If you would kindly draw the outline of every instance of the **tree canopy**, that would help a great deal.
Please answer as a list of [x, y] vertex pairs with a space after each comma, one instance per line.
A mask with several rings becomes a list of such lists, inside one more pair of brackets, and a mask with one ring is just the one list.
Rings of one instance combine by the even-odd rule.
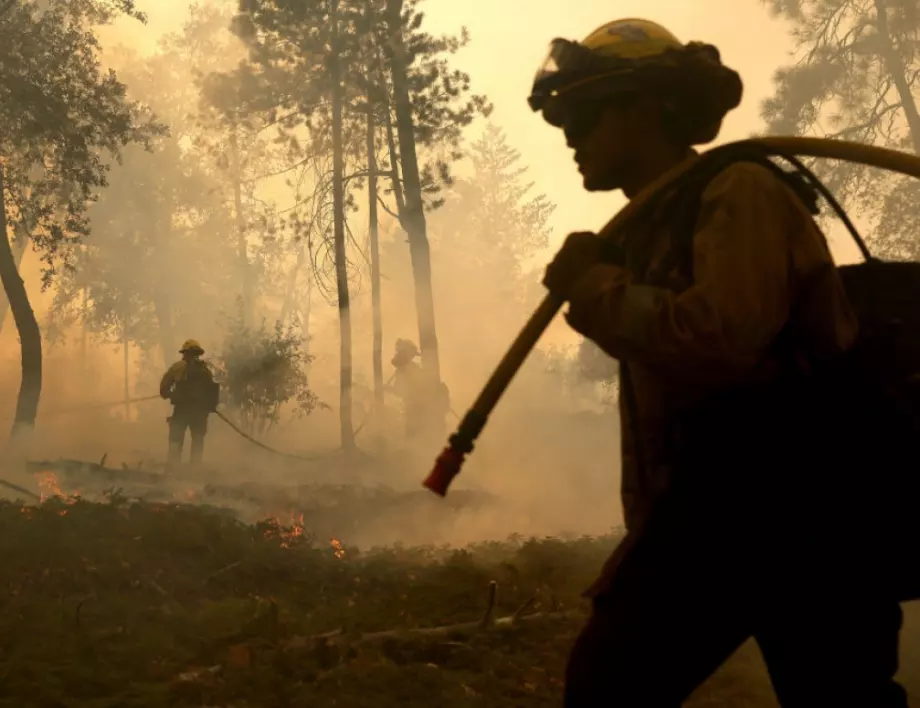
[[[770, 0], [772, 11], [791, 24], [795, 49], [793, 63], [775, 72], [775, 94], [762, 105], [769, 132], [800, 134], [857, 141], [920, 153], [920, 118], [914, 97], [920, 72], [916, 38], [920, 25], [920, 10], [915, 0]], [[920, 186], [915, 179], [907, 180], [851, 163], [829, 164], [817, 164], [818, 173], [843, 204], [869, 220], [875, 249], [888, 256], [913, 257], [920, 255], [920, 216], [915, 207], [920, 197]]]

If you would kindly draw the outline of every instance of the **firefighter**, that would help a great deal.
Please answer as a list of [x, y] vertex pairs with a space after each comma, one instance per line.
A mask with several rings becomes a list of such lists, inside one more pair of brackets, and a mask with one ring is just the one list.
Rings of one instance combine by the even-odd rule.
[[[572, 233], [547, 269], [543, 284], [568, 305], [567, 322], [619, 362], [621, 371], [622, 495], [627, 533], [588, 592], [594, 612], [572, 650], [566, 680], [566, 708], [678, 706], [749, 637], [757, 639], [782, 706], [852, 705], [906, 707], [905, 692], [895, 683], [901, 615], [896, 598], [874, 580], [864, 548], [836, 552], [842, 525], [859, 511], [854, 469], [832, 443], [813, 372], [830, 371], [853, 346], [858, 327], [825, 241], [804, 203], [786, 181], [764, 166], [734, 162], [701, 186], [692, 219], [679, 219], [665, 208], [627, 225], [610, 243], [591, 233]], [[603, 25], [579, 43], [556, 39], [535, 80], [529, 104], [562, 131], [588, 192], [621, 190], [629, 200], [664, 173], [697, 157], [694, 147], [715, 140], [725, 115], [741, 103], [742, 83], [711, 44], [682, 43], [665, 28], [644, 20], [622, 20]], [[685, 264], [674, 256], [691, 235]]]
[[391, 362], [395, 370], [390, 390], [403, 400], [406, 437], [411, 440], [426, 439], [430, 436], [438, 436], [443, 437], [446, 425], [446, 416], [449, 411], [449, 395], [443, 382], [432, 382], [427, 374], [415, 360], [420, 354], [418, 347], [411, 340], [399, 339], [395, 345], [395, 352]]
[[173, 415], [167, 419], [169, 426], [169, 444], [168, 463], [171, 468], [181, 462], [186, 430], [191, 434], [190, 462], [194, 465], [200, 464], [202, 460], [208, 417], [217, 407], [219, 396], [219, 385], [215, 382], [208, 366], [201, 358], [204, 350], [196, 340], [190, 338], [180, 348], [181, 360], [172, 365], [163, 376], [160, 386], [160, 396], [173, 404]]

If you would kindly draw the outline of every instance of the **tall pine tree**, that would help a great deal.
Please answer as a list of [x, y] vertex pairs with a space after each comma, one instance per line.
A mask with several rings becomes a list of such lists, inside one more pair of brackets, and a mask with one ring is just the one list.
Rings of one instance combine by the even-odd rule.
[[[791, 24], [795, 48], [794, 62], [775, 73], [776, 94], [764, 103], [762, 112], [770, 133], [809, 135], [855, 141], [920, 153], [920, 117], [915, 96], [920, 75], [920, 54], [917, 50], [917, 36], [920, 29], [920, 4], [915, 0], [771, 0], [772, 11]], [[920, 201], [920, 183], [849, 163], [819, 163], [816, 170], [843, 204], [872, 223], [871, 235], [876, 251], [891, 257], [920, 257], [920, 212], [915, 208]]]
[[90, 233], [86, 210], [100, 188], [107, 186], [105, 155], [117, 157], [126, 145], [145, 142], [163, 127], [142, 119], [135, 105], [125, 99], [125, 87], [112, 72], [104, 72], [99, 61], [99, 44], [93, 30], [95, 24], [106, 22], [125, 11], [139, 18], [130, 1], [108, 2], [89, 0], [52, 0], [41, 10], [33, 3], [12, 2], [0, 6], [0, 222], [0, 276], [20, 338], [22, 354], [22, 379], [12, 432], [33, 428], [42, 388], [42, 342], [37, 320], [28, 298], [7, 234], [26, 227], [28, 236], [44, 262], [46, 285], [73, 252], [73, 246]]

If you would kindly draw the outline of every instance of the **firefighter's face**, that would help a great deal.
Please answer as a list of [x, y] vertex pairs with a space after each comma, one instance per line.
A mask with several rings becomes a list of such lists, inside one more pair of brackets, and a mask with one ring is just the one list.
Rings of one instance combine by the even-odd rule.
[[621, 189], [630, 182], [630, 177], [638, 168], [644, 147], [654, 136], [655, 123], [654, 114], [650, 115], [644, 102], [629, 101], [608, 103], [597, 106], [585, 106], [580, 116], [569, 121], [563, 126], [568, 146], [574, 150], [574, 158], [582, 176], [585, 189], [589, 191], [610, 191]]

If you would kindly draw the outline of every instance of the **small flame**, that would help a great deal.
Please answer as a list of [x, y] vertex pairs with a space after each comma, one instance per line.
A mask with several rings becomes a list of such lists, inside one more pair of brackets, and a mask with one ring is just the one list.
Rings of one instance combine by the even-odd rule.
[[[289, 549], [306, 539], [304, 520], [304, 514], [291, 511], [285, 514], [269, 516], [262, 524], [262, 537], [267, 540], [277, 540], [281, 548]], [[331, 538], [329, 544], [336, 559], [343, 559], [346, 553], [344, 545], [339, 539]], [[282, 517], [290, 519], [285, 523], [281, 521]]]
[[289, 514], [290, 520], [287, 525], [283, 525], [277, 516], [273, 516], [267, 519], [267, 527], [263, 532], [264, 539], [278, 539], [281, 548], [290, 548], [300, 539], [304, 538], [304, 519], [303, 514], [297, 514], [290, 512]]
[[197, 500], [199, 496], [198, 491], [193, 488], [188, 488], [174, 493], [174, 498], [181, 501], [189, 502], [193, 502]]
[[79, 500], [80, 492], [76, 491], [70, 494], [63, 491], [60, 485], [58, 476], [52, 472], [48, 471], [42, 471], [35, 474], [37, 484], [40, 491], [40, 502], [44, 502], [55, 497], [63, 499], [68, 504], [74, 504]]
[[43, 471], [36, 474], [36, 479], [40, 492], [40, 500], [43, 502], [55, 496], [63, 497], [64, 493], [60, 487], [58, 477], [54, 473], [47, 471]]

